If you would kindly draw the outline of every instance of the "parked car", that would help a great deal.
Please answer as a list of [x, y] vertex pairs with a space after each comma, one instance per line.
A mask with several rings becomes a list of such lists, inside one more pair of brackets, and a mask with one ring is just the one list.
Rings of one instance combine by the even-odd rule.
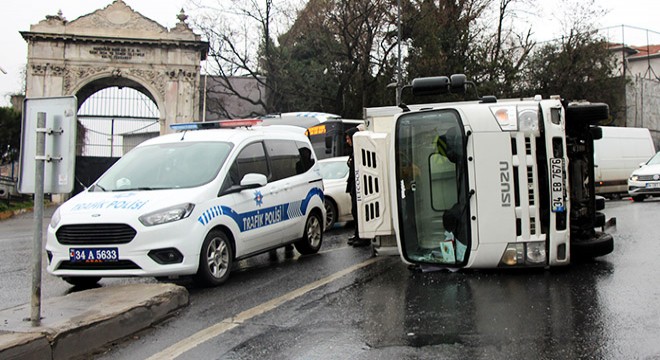
[[628, 180], [628, 194], [637, 202], [643, 201], [647, 196], [660, 196], [660, 152], [658, 152], [639, 168], [632, 172], [632, 173]]
[[350, 194], [346, 192], [346, 185], [349, 169], [347, 164], [348, 156], [336, 157], [319, 160], [319, 165], [324, 187], [324, 202], [326, 213], [326, 230], [332, 228], [336, 223], [343, 222], [352, 221], [353, 219], [351, 212], [351, 201]]
[[656, 153], [655, 147], [649, 129], [645, 128], [623, 127], [613, 127], [601, 126], [602, 132], [602, 138], [594, 141], [594, 170], [595, 190], [596, 194], [609, 198], [618, 198], [627, 192], [627, 180], [630, 176], [631, 172], [638, 168], [640, 163], [645, 162]]
[[[292, 244], [302, 254], [317, 253], [322, 243], [324, 213], [322, 180], [310, 142], [305, 135], [286, 129], [252, 127], [246, 128], [201, 130], [165, 135], [144, 142], [125, 155], [89, 188], [61, 205], [52, 217], [47, 236], [48, 272], [74, 285], [91, 286], [104, 277], [143, 276], [161, 277], [191, 275], [198, 283], [208, 286], [218, 285], [227, 279], [235, 261]], [[208, 123], [178, 124], [184, 130], [210, 127]], [[246, 125], [242, 123], [218, 123], [221, 127]]]

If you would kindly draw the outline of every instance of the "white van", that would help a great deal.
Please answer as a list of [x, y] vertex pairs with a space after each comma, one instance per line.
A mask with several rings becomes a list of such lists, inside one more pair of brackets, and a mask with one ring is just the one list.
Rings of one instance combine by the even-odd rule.
[[655, 147], [648, 128], [612, 127], [602, 126], [602, 139], [594, 141], [594, 164], [595, 190], [597, 194], [615, 198], [627, 193], [627, 180], [631, 173], [655, 154]]
[[267, 128], [257, 126], [243, 128], [188, 131], [161, 136], [144, 142], [125, 155], [90, 187], [63, 204], [57, 209], [48, 228], [46, 248], [49, 272], [74, 285], [91, 286], [103, 277], [144, 276], [162, 277], [192, 274], [198, 283], [211, 286], [218, 285], [226, 280], [235, 261], [291, 244], [302, 254], [316, 253], [321, 247], [325, 215], [322, 180], [316, 158], [308, 139], [298, 131], [272, 126]]

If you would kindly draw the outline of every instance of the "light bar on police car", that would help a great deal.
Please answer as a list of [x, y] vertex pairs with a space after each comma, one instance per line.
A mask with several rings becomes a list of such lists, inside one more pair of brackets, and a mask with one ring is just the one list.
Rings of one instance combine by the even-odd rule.
[[258, 119], [237, 119], [233, 120], [225, 120], [202, 122], [181, 123], [171, 124], [170, 128], [176, 131], [198, 130], [209, 129], [232, 128], [245, 127], [249, 127], [258, 125], [262, 123], [262, 120]]

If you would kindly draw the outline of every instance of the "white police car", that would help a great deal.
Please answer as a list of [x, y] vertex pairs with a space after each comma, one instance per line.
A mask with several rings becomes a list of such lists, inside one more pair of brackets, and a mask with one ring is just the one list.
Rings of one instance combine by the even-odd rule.
[[[280, 127], [249, 126], [245, 128], [187, 131], [161, 136], [144, 142], [125, 155], [89, 188], [61, 205], [54, 214], [48, 229], [47, 241], [48, 271], [74, 285], [87, 286], [95, 284], [103, 277], [194, 275], [195, 281], [208, 286], [218, 285], [227, 279], [234, 261], [291, 244], [302, 254], [316, 253], [321, 246], [324, 224], [323, 184], [314, 153], [308, 140], [303, 134]], [[206, 123], [180, 124], [183, 129], [210, 125]], [[234, 125], [252, 125], [243, 122]]]

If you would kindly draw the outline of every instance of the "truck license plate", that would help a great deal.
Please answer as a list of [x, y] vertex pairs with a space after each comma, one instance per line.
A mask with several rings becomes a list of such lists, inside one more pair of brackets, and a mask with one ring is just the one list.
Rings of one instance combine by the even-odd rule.
[[113, 262], [118, 261], [118, 248], [69, 248], [70, 262], [81, 262], [94, 263]]
[[562, 158], [550, 158], [551, 172], [551, 192], [552, 212], [566, 212], [564, 200], [565, 196], [565, 183], [563, 170], [564, 168], [564, 162]]

